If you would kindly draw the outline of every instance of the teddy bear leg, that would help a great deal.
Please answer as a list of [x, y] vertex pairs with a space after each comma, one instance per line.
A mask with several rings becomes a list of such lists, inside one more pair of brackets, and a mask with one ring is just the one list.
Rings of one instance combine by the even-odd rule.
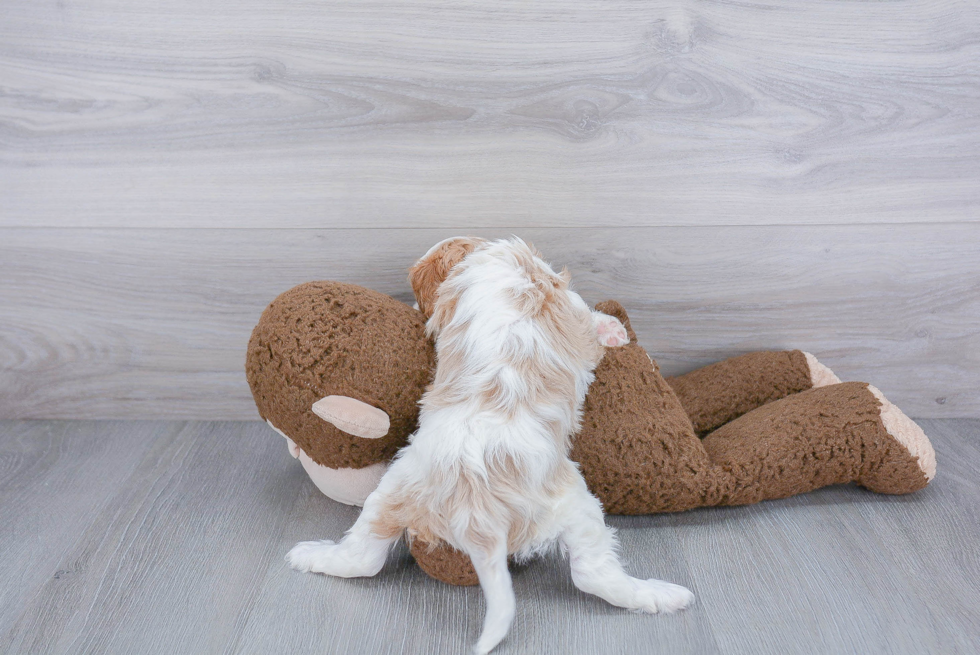
[[754, 352], [725, 360], [667, 380], [684, 407], [697, 433], [702, 436], [756, 408], [798, 392], [840, 382], [836, 375], [809, 353], [795, 350], [789, 351]]
[[[866, 467], [857, 482], [863, 486], [875, 492], [898, 494], [907, 493], [915, 483], [924, 486], [935, 477], [937, 464], [934, 450], [930, 441], [921, 428], [894, 405], [874, 386], [868, 385], [867, 389], [879, 403], [880, 421], [884, 431], [891, 439], [883, 438], [882, 443], [896, 451], [892, 457], [883, 457], [879, 466]], [[906, 451], [916, 462], [920, 471], [915, 471], [904, 465]], [[925, 483], [920, 483], [919, 472], [925, 477]], [[907, 482], [904, 477], [910, 478]]]
[[816, 388], [798, 393], [760, 407], [727, 424], [705, 437], [702, 442], [714, 465], [732, 476], [731, 484], [716, 504], [737, 505], [790, 496], [832, 484], [855, 482], [873, 491], [894, 494], [908, 493], [923, 488], [935, 475], [935, 456], [929, 440], [918, 427], [874, 388], [864, 383], [852, 382]]

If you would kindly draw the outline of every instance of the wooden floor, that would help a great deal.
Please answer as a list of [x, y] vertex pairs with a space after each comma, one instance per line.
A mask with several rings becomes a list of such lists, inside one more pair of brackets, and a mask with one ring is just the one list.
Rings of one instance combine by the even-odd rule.
[[[340, 580], [290, 571], [282, 556], [299, 539], [339, 536], [354, 520], [358, 510], [329, 501], [312, 486], [277, 436], [257, 422], [3, 421], [0, 432], [0, 653], [462, 653], [477, 639], [484, 603], [478, 588], [452, 588], [426, 578], [400, 546], [376, 579]], [[608, 522], [618, 528], [628, 569], [634, 574], [660, 577], [690, 586], [699, 598], [691, 610], [672, 616], [645, 616], [617, 610], [574, 589], [565, 563], [556, 554], [514, 572], [519, 606], [513, 629], [497, 653], [976, 653], [980, 638], [980, 420], [920, 420], [934, 441], [939, 459], [939, 476], [927, 490], [905, 497], [878, 496], [854, 487], [831, 488], [800, 497], [752, 506], [646, 517], [611, 517]]]

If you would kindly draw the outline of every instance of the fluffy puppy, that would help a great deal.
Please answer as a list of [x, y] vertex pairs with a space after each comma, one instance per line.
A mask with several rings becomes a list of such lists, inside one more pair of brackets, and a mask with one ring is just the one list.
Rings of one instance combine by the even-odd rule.
[[390, 546], [405, 532], [433, 544], [447, 543], [470, 556], [486, 598], [487, 611], [475, 652], [488, 653], [506, 636], [513, 619], [516, 605], [508, 565], [508, 554], [525, 560], [557, 543], [568, 553], [574, 585], [617, 606], [653, 613], [681, 609], [694, 600], [690, 590], [667, 582], [631, 578], [622, 570], [612, 530], [605, 526], [600, 502], [590, 493], [576, 465], [568, 458], [572, 437], [579, 426], [583, 400], [605, 348], [627, 344], [627, 332], [616, 318], [594, 311], [570, 288], [568, 271], [556, 273], [522, 240], [514, 238], [491, 242], [475, 239], [454, 239], [437, 244], [410, 272], [422, 308], [432, 312], [426, 328], [436, 338], [437, 366], [434, 381], [422, 399], [418, 429], [365, 502], [361, 515], [340, 543], [316, 541], [298, 543], [286, 557], [292, 568], [343, 577], [372, 576], [381, 570]]

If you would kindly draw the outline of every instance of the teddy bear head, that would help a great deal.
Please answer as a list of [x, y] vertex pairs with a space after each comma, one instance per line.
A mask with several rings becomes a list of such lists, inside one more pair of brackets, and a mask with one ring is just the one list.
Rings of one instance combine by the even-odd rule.
[[435, 348], [425, 334], [425, 319], [420, 312], [386, 295], [359, 286], [337, 282], [308, 282], [283, 293], [266, 308], [251, 336], [247, 350], [246, 375], [260, 416], [289, 441], [290, 449], [325, 494], [346, 504], [360, 504], [376, 485], [391, 458], [417, 427], [418, 403], [432, 377], [435, 366]]

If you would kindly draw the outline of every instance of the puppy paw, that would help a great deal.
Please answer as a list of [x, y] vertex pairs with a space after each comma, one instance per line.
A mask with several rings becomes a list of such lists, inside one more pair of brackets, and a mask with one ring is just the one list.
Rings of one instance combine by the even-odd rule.
[[285, 558], [290, 567], [299, 571], [306, 572], [331, 573], [328, 569], [330, 563], [336, 559], [332, 555], [337, 546], [333, 541], [326, 540], [306, 541], [297, 543], [287, 554]]
[[599, 314], [595, 319], [595, 323], [597, 330], [600, 343], [605, 347], [617, 347], [625, 345], [629, 343], [629, 338], [626, 330], [622, 323], [615, 317], [603, 314]]
[[689, 590], [682, 586], [654, 579], [642, 581], [637, 581], [634, 609], [649, 613], [669, 613], [687, 608], [694, 602], [694, 594]]
[[300, 542], [293, 547], [286, 556], [286, 560], [292, 568], [300, 571], [318, 573], [345, 578], [375, 576], [383, 567], [387, 552], [387, 543], [380, 548], [366, 548], [364, 542], [352, 542], [347, 538], [339, 544], [328, 540]]

